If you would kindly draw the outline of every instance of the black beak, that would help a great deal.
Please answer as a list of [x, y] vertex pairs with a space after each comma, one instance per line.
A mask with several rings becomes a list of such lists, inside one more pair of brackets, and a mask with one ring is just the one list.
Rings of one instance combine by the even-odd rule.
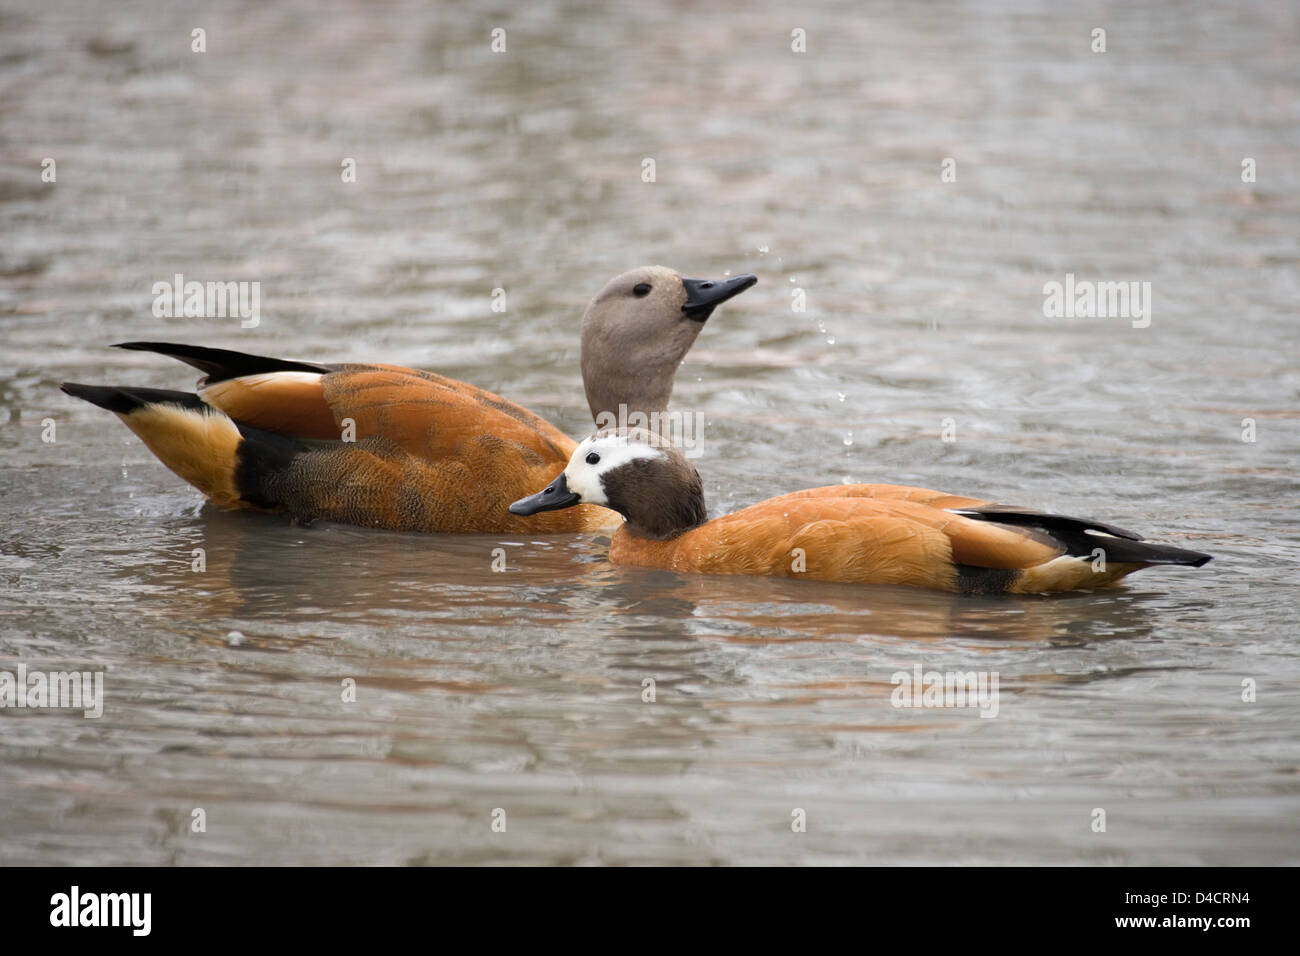
[[509, 512], [518, 515], [527, 516], [542, 512], [563, 509], [579, 503], [580, 495], [569, 491], [563, 471], [553, 482], [542, 491], [516, 501], [509, 506]]
[[757, 276], [750, 274], [744, 274], [729, 279], [721, 280], [681, 279], [688, 296], [681, 310], [688, 318], [702, 322], [707, 320], [717, 306], [744, 291], [758, 282]]

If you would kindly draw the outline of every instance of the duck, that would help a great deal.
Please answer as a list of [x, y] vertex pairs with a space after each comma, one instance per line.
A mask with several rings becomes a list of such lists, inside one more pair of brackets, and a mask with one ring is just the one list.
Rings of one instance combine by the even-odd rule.
[[[116, 347], [167, 355], [203, 372], [195, 392], [64, 382], [61, 391], [115, 413], [162, 463], [220, 507], [278, 513], [304, 524], [317, 520], [419, 533], [566, 533], [597, 529], [619, 518], [603, 507], [588, 504], [566, 513], [523, 517], [510, 513], [504, 505], [537, 487], [567, 463], [577, 442], [538, 415], [490, 391], [434, 373], [387, 364], [325, 364], [275, 358], [222, 349], [163, 342], [124, 342]], [[752, 273], [716, 280], [689, 279], [664, 266], [642, 266], [608, 281], [587, 306], [582, 320], [580, 362], [586, 396], [596, 424], [617, 422], [664, 420], [676, 370], [716, 308], [758, 282]]]
[[596, 504], [613, 510], [625, 519], [612, 535], [609, 548], [610, 563], [688, 573], [779, 576], [837, 582], [903, 585], [971, 595], [1050, 593], [1108, 587], [1136, 570], [1158, 565], [1204, 566], [1212, 555], [1142, 540], [1142, 536], [1112, 525], [912, 487], [887, 484], [845, 484], [806, 489], [774, 498], [708, 521], [701, 477], [679, 448], [661, 434], [633, 427], [599, 430], [576, 446], [566, 467], [544, 489], [510, 504], [509, 511], [521, 516]]

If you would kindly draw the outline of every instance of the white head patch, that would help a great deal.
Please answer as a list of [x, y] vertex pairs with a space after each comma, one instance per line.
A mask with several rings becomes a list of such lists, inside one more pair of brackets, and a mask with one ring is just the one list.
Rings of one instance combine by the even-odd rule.
[[[637, 441], [630, 441], [627, 436], [615, 434], [592, 436], [583, 441], [574, 452], [564, 473], [566, 485], [570, 491], [579, 495], [582, 503], [602, 505], [608, 504], [601, 476], [634, 460], [656, 458], [665, 453], [650, 445]], [[599, 461], [588, 462], [589, 456], [596, 456]]]

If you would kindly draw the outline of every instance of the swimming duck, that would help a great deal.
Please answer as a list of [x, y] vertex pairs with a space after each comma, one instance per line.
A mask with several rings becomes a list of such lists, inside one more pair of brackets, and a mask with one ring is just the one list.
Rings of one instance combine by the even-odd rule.
[[1211, 555], [1144, 541], [1137, 534], [1106, 524], [1018, 508], [907, 486], [862, 484], [813, 488], [777, 497], [709, 522], [700, 477], [681, 451], [658, 435], [634, 428], [598, 431], [576, 447], [566, 468], [541, 491], [512, 503], [510, 512], [525, 515], [594, 504], [615, 510], [626, 519], [612, 537], [609, 554], [612, 563], [699, 573], [765, 575], [847, 582], [909, 585], [969, 594], [1040, 593], [1094, 588], [1112, 584], [1133, 571], [1159, 564], [1202, 566]]
[[[594, 504], [563, 514], [526, 518], [509, 513], [505, 505], [547, 480], [568, 461], [576, 442], [537, 415], [495, 394], [454, 379], [394, 365], [306, 363], [173, 343], [129, 342], [117, 347], [162, 353], [203, 371], [196, 394], [170, 390], [63, 383], [62, 391], [114, 412], [165, 465], [220, 506], [279, 512], [304, 521], [315, 519], [416, 532], [575, 532], [606, 526], [617, 517]], [[629, 270], [609, 281], [586, 308], [581, 327], [581, 365], [588, 402], [597, 425], [620, 412], [653, 416], [666, 410], [677, 368], [715, 308], [758, 282], [748, 274], [721, 280], [690, 279], [662, 266]]]

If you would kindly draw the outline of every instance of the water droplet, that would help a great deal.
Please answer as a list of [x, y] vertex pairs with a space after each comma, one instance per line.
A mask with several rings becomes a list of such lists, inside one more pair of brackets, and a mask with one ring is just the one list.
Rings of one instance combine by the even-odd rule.
[[828, 336], [826, 340], [828, 345], [835, 345], [835, 338], [832, 336]]
[[844, 446], [850, 446], [853, 444], [853, 440], [852, 431], [845, 434], [843, 441]]
[[769, 251], [769, 245], [763, 245], [758, 247], [758, 252], [762, 254], [767, 254]]
[[231, 630], [226, 636], [226, 641], [230, 646], [235, 647], [241, 646], [245, 642], [246, 638], [244, 634], [237, 630]]
[[837, 393], [838, 401], [842, 403], [846, 401], [846, 393], [840, 392]]

